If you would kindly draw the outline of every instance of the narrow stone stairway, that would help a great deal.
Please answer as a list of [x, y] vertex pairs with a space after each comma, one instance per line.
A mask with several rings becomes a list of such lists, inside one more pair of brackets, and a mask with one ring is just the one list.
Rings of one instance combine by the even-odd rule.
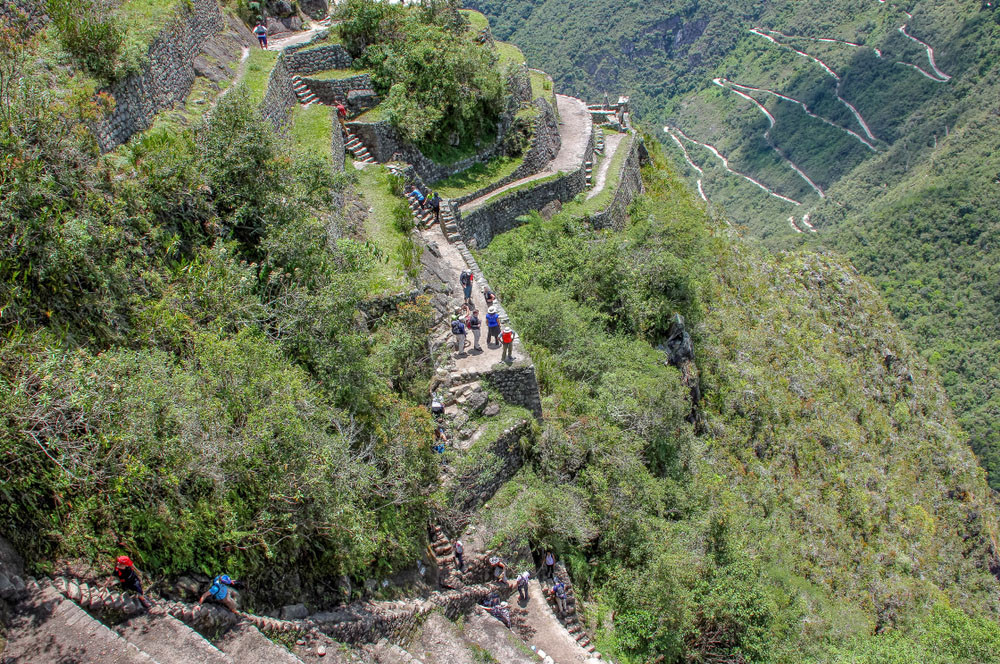
[[344, 142], [345, 148], [353, 157], [357, 161], [365, 163], [376, 163], [376, 161], [372, 156], [362, 141], [345, 126], [343, 131], [344, 133]]
[[237, 664], [303, 664], [302, 660], [297, 657], [283, 647], [273, 642], [252, 625], [245, 623], [241, 623], [227, 631], [216, 643], [217, 647]]
[[304, 106], [308, 106], [319, 102], [316, 96], [301, 77], [293, 73], [292, 80], [293, 89], [300, 104]]
[[579, 645], [594, 659], [602, 659], [601, 653], [596, 649], [579, 618], [577, 611], [577, 601], [572, 583], [566, 570], [562, 563], [556, 563], [555, 574], [565, 583], [566, 593], [566, 602], [567, 610], [565, 615], [559, 616], [556, 600], [550, 593], [545, 592], [546, 599], [553, 613]]
[[206, 664], [235, 664], [234, 660], [209, 642], [201, 635], [160, 608], [155, 607], [149, 612], [132, 618], [113, 628], [121, 637], [134, 644], [161, 664], [184, 664], [195, 662]]

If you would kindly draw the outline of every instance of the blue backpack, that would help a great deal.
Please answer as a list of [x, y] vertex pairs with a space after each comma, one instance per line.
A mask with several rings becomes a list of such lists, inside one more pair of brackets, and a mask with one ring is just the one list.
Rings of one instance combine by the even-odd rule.
[[459, 320], [453, 320], [452, 323], [452, 330], [453, 334], [458, 335], [465, 334], [466, 332], [464, 324]]

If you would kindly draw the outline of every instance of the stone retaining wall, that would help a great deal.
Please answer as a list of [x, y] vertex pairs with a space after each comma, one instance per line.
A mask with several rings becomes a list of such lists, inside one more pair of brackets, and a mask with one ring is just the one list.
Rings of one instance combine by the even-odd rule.
[[331, 153], [333, 164], [333, 170], [335, 173], [344, 171], [346, 167], [346, 151], [343, 133], [338, 122], [335, 109], [330, 109], [330, 120], [332, 125], [331, 138]]
[[628, 208], [637, 195], [641, 194], [644, 190], [640, 171], [641, 165], [648, 160], [648, 153], [641, 138], [633, 133], [630, 138], [629, 153], [622, 164], [617, 188], [610, 204], [603, 210], [589, 217], [589, 222], [594, 229], [611, 228], [618, 231], [623, 229], [627, 221], [627, 214]]
[[540, 112], [535, 124], [532, 145], [524, 157], [523, 163], [511, 174], [476, 191], [453, 200], [454, 204], [460, 206], [498, 189], [510, 183], [540, 172], [558, 153], [561, 146], [561, 137], [559, 133], [558, 122], [555, 111], [546, 99], [538, 98], [533, 102]]
[[359, 308], [369, 320], [378, 318], [384, 315], [394, 313], [402, 303], [414, 303], [418, 297], [429, 293], [433, 290], [429, 285], [419, 289], [414, 289], [408, 292], [366, 300], [359, 304]]
[[524, 188], [502, 194], [479, 207], [463, 214], [456, 220], [462, 237], [468, 242], [474, 240], [478, 248], [485, 248], [494, 237], [521, 225], [517, 218], [534, 210], [539, 210], [545, 205], [553, 200], [568, 201], [586, 189], [586, 174], [582, 166], [576, 170], [537, 184], [532, 182]]
[[[320, 79], [305, 77], [302, 80], [323, 104], [333, 106], [339, 103], [344, 103], [352, 113], [361, 113], [377, 105], [380, 100], [372, 90], [372, 83], [370, 75], [366, 73], [342, 79]], [[356, 91], [367, 91], [371, 94], [359, 95], [349, 95]]]
[[297, 74], [305, 75], [333, 69], [346, 69], [352, 66], [353, 58], [341, 44], [330, 44], [311, 48], [303, 48], [295, 49], [287, 58], [290, 71]]
[[293, 88], [292, 75], [287, 66], [287, 55], [283, 52], [276, 61], [269, 77], [264, 99], [260, 106], [260, 111], [263, 117], [270, 122], [277, 131], [282, 131], [289, 122], [292, 110], [298, 105], [298, 100]]
[[48, 21], [44, 0], [1, 0], [0, 5], [0, 23], [9, 23], [26, 19], [29, 32], [34, 33]]
[[[450, 507], [461, 514], [469, 514], [491, 499], [498, 489], [515, 475], [523, 464], [523, 456], [520, 445], [520, 440], [531, 433], [531, 423], [525, 419], [503, 432], [488, 448], [479, 452], [476, 458], [476, 463], [465, 469], [463, 473], [453, 478], [452, 503]], [[534, 367], [525, 367], [529, 371], [519, 370], [530, 374], [532, 382], [534, 378]]]
[[125, 143], [135, 134], [149, 128], [158, 112], [184, 100], [189, 92], [196, 76], [193, 61], [201, 52], [205, 42], [226, 27], [223, 16], [215, 0], [190, 0], [190, 5], [182, 5], [174, 19], [155, 38], [148, 51], [148, 63], [142, 72], [129, 76], [109, 89], [116, 102], [114, 111], [94, 123], [94, 130], [102, 151], [109, 151]]

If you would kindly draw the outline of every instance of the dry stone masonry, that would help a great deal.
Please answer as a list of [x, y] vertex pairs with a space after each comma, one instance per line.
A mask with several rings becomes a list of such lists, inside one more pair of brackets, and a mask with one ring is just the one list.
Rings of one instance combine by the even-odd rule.
[[333, 69], [349, 69], [353, 63], [353, 58], [341, 44], [331, 44], [310, 48], [302, 48], [296, 49], [287, 56], [289, 71], [302, 75], [306, 75]]
[[182, 5], [173, 21], [155, 38], [148, 51], [148, 63], [142, 72], [131, 75], [108, 90], [115, 100], [115, 107], [111, 113], [95, 123], [95, 133], [102, 151], [109, 151], [125, 143], [135, 134], [148, 128], [158, 112], [184, 100], [188, 94], [196, 76], [194, 60], [202, 51], [205, 42], [225, 28], [224, 18], [215, 0], [191, 0], [189, 4]]
[[610, 204], [601, 211], [588, 217], [592, 227], [596, 229], [611, 228], [619, 232], [624, 228], [628, 218], [627, 213], [628, 209], [635, 197], [643, 192], [643, 185], [641, 175], [641, 166], [647, 162], [649, 158], [648, 152], [641, 138], [633, 133], [625, 140], [630, 140], [629, 151], [621, 167], [617, 188]]

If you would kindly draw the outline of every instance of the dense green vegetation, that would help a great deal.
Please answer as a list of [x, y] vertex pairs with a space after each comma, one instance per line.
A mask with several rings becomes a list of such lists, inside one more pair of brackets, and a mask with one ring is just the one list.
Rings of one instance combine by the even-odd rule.
[[384, 112], [405, 138], [417, 144], [428, 156], [447, 161], [456, 147], [469, 146], [494, 138], [496, 123], [506, 104], [506, 74], [497, 64], [497, 53], [478, 42], [469, 30], [467, 21], [452, 3], [433, 3], [417, 8], [365, 0], [348, 0], [338, 11], [341, 35], [346, 46], [358, 60], [358, 66], [370, 69], [376, 90], [385, 97]]
[[474, 192], [491, 183], [499, 180], [512, 174], [523, 162], [523, 158], [499, 156], [485, 162], [478, 163], [462, 172], [435, 182], [431, 188], [446, 198], [457, 198]]
[[[565, 560], [601, 631], [601, 649], [624, 662], [888, 662], [997, 662], [997, 582], [988, 571], [994, 513], [982, 472], [962, 439], [933, 376], [900, 335], [877, 293], [852, 269], [831, 258], [810, 254], [771, 254], [727, 233], [721, 220], [710, 219], [658, 153], [643, 175], [648, 192], [633, 205], [630, 225], [622, 234], [589, 232], [567, 211], [546, 222], [536, 216], [520, 228], [496, 238], [480, 255], [485, 272], [496, 285], [539, 370], [546, 416], [533, 463], [491, 501], [485, 517], [494, 544], [555, 548]], [[697, 371], [670, 367], [656, 345], [664, 340], [672, 312], [683, 313], [694, 336]], [[692, 417], [690, 378], [699, 381], [703, 396]]]
[[[712, 202], [775, 249], [805, 245], [839, 250], [876, 281], [910, 339], [939, 374], [971, 443], [995, 488], [1000, 488], [1000, 325], [1000, 294], [993, 265], [1000, 261], [996, 174], [1000, 172], [1000, 136], [992, 109], [1000, 88], [995, 54], [1000, 45], [1000, 14], [979, 1], [965, 0], [909, 5], [910, 19], [899, 5], [866, 1], [691, 4], [665, 0], [652, 3], [596, 1], [577, 6], [551, 0], [479, 0], [469, 3], [489, 15], [495, 35], [521, 45], [532, 63], [552, 73], [561, 89], [598, 101], [604, 92], [630, 94], [640, 120], [658, 131], [665, 121], [718, 148], [735, 168], [804, 203], [799, 209], [724, 171], [718, 160], [703, 148], [687, 143], [689, 154], [704, 171], [703, 186]], [[805, 114], [799, 106], [764, 93], [749, 93], [775, 115], [774, 143], [826, 191], [821, 201], [762, 138], [768, 121], [750, 102], [711, 83], [714, 76], [776, 91], [806, 102], [812, 111], [863, 136], [862, 128], [835, 95], [836, 81], [816, 63], [747, 31], [760, 25], [794, 36], [779, 41], [823, 60], [844, 79], [839, 93], [856, 106], [875, 136], [873, 152], [852, 136]], [[931, 80], [900, 61], [932, 71], [925, 50], [897, 30], [906, 22], [909, 32], [934, 46], [937, 66], [953, 78], [945, 83]], [[807, 213], [819, 234], [795, 234], [786, 219]], [[666, 141], [681, 172], [694, 178], [672, 140]], [[862, 47], [812, 41], [811, 36], [858, 42]]]
[[[421, 403], [429, 369], [425, 339], [430, 320], [426, 303], [418, 302], [368, 326], [358, 316], [358, 305], [373, 293], [366, 288], [389, 250], [342, 213], [339, 205], [354, 185], [349, 176], [334, 177], [327, 158], [285, 148], [256, 110], [251, 91], [242, 85], [221, 100], [208, 121], [189, 129], [149, 131], [115, 152], [101, 157], [85, 123], [99, 111], [89, 95], [66, 95], [52, 85], [51, 70], [36, 67], [32, 40], [24, 33], [3, 40], [0, 130], [0, 224], [7, 239], [0, 250], [0, 459], [0, 529], [38, 568], [67, 557], [101, 561], [125, 551], [154, 576], [225, 570], [248, 579], [251, 594], [273, 603], [327, 595], [341, 573], [360, 578], [393, 573], [422, 550], [428, 488], [436, 476], [429, 415]], [[317, 133], [295, 130], [297, 138], [311, 140]]]

